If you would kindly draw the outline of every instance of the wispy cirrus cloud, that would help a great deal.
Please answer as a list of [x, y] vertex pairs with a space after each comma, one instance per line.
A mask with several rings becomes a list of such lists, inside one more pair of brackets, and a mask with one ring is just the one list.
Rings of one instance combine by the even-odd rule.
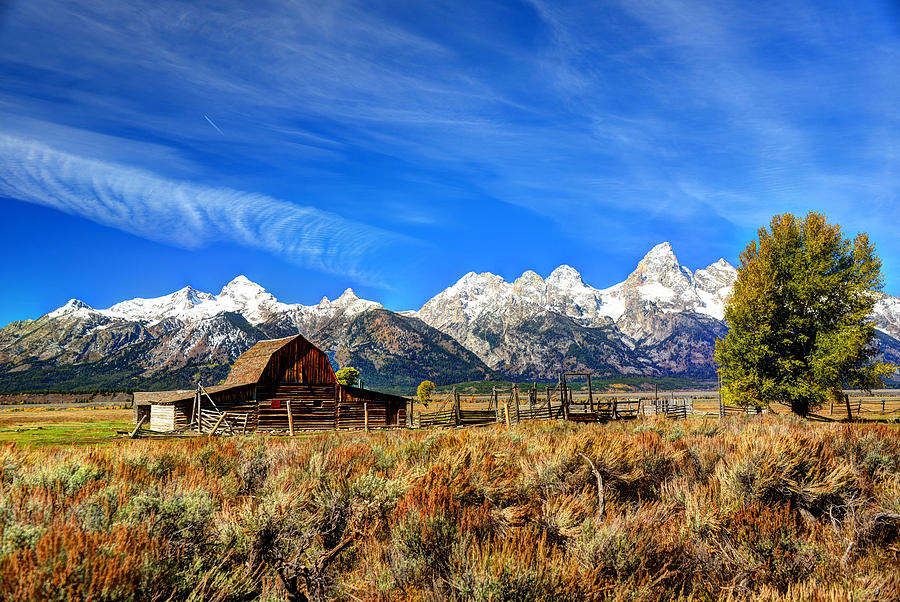
[[[688, 263], [735, 257], [749, 236], [774, 213], [820, 209], [852, 231], [866, 229], [881, 246], [894, 288], [900, 280], [900, 243], [889, 225], [899, 219], [900, 165], [896, 141], [900, 136], [900, 46], [886, 0], [762, 3], [642, 0], [502, 3], [370, 3], [348, 0], [195, 3], [166, 0], [72, 4], [59, 0], [12, 0], [0, 37], [0, 130], [82, 157], [140, 168], [169, 181], [216, 182], [235, 190], [259, 190], [275, 198], [300, 199], [310, 208], [435, 241], [446, 277], [474, 269], [522, 271], [540, 261], [572, 262], [604, 279], [623, 275], [643, 251], [661, 240], [671, 240]], [[496, 230], [506, 224], [512, 234], [508, 259], [497, 259]]]
[[344, 218], [332, 213], [274, 198], [267, 195], [164, 178], [146, 171], [57, 151], [43, 144], [12, 136], [0, 135], [0, 195], [13, 199], [46, 206], [161, 243], [187, 249], [197, 249], [222, 240], [261, 250], [298, 265], [330, 273], [343, 275], [364, 283], [380, 284], [381, 275], [377, 266], [384, 252], [417, 245], [414, 239]]

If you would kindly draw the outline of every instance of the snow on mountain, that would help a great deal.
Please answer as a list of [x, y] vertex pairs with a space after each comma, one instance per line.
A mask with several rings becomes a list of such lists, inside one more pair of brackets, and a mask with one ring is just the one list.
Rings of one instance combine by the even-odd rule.
[[[75, 298], [39, 319], [12, 324], [0, 331], [0, 363], [21, 371], [32, 358], [53, 365], [93, 361], [133, 352], [148, 372], [205, 364], [224, 366], [259, 339], [301, 332], [344, 361], [363, 358], [377, 368], [386, 356], [424, 369], [417, 361], [462, 362], [441, 368], [465, 367], [468, 376], [486, 367], [502, 374], [532, 378], [551, 378], [560, 369], [606, 373], [710, 374], [712, 369], [712, 344], [724, 331], [724, 309], [738, 272], [723, 259], [693, 272], [680, 265], [669, 242], [653, 246], [624, 281], [605, 289], [593, 288], [572, 266], [560, 265], [545, 278], [529, 270], [510, 283], [496, 274], [470, 272], [415, 311], [383, 312], [381, 304], [359, 298], [350, 288], [333, 301], [325, 297], [316, 305], [286, 304], [244, 276], [238, 276], [214, 295], [188, 287], [160, 297], [131, 299], [98, 311]], [[900, 298], [883, 295], [872, 314], [878, 329], [900, 340]], [[446, 337], [437, 348], [427, 342]], [[466, 350], [462, 353], [451, 348], [458, 343]]]
[[97, 311], [78, 299], [72, 298], [66, 304], [46, 314], [45, 318], [58, 318], [66, 316], [77, 317], [84, 317], [92, 313], [96, 313]]
[[649, 330], [659, 326], [659, 319], [647, 320], [648, 313], [657, 315], [695, 312], [721, 320], [726, 300], [736, 276], [736, 270], [723, 259], [694, 273], [679, 264], [670, 244], [666, 241], [652, 248], [625, 281], [606, 289], [598, 289], [586, 284], [578, 271], [567, 265], [558, 266], [545, 280], [533, 271], [527, 271], [511, 284], [498, 275], [468, 273], [456, 283], [427, 302], [415, 315], [439, 330], [468, 339], [468, 347], [477, 353], [482, 345], [463, 330], [475, 322], [484, 322], [494, 317], [505, 323], [532, 317], [546, 311], [551, 311], [575, 320], [581, 327], [604, 327], [613, 322], [629, 337], [640, 338], [649, 335]]
[[[646, 307], [652, 304], [665, 311], [682, 311], [702, 306], [703, 302], [695, 288], [691, 272], [679, 264], [670, 244], [666, 242], [653, 247], [638, 264], [636, 268], [625, 281], [603, 291], [604, 296], [622, 301], [630, 301]], [[618, 320], [623, 316], [619, 315], [614, 319]]]
[[[154, 325], [167, 320], [195, 323], [229, 311], [240, 315], [253, 325], [262, 324], [282, 314], [293, 314], [331, 317], [339, 311], [354, 315], [373, 308], [381, 308], [378, 303], [361, 299], [349, 288], [336, 300], [332, 302], [325, 298], [317, 305], [286, 304], [279, 301], [261, 286], [240, 275], [224, 286], [218, 295], [199, 291], [189, 286], [167, 295], [155, 298], [136, 298], [118, 303], [105, 310], [92, 310], [108, 317], [140, 322], [149, 325]], [[66, 305], [48, 314], [53, 317], [89, 308], [81, 302], [73, 300]]]
[[[347, 288], [338, 299], [332, 302], [327, 302], [327, 297], [325, 305], [333, 309], [337, 309], [349, 315], [354, 316], [369, 310], [382, 308], [383, 306], [379, 303], [359, 298], [351, 288]], [[322, 307], [322, 302], [316, 307]]]
[[168, 295], [155, 298], [137, 298], [120, 302], [101, 312], [110, 317], [142, 322], [155, 323], [167, 318], [185, 320], [193, 316], [200, 317], [205, 313], [197, 308], [205, 302], [215, 301], [215, 296], [208, 293], [199, 292], [189, 286]]
[[513, 286], [505, 281], [502, 277], [487, 273], [477, 274], [470, 271], [452, 285], [427, 302], [415, 315], [439, 330], [458, 324], [467, 324], [477, 319], [486, 312], [494, 311], [513, 296]]
[[876, 328], [896, 338], [900, 339], [900, 297], [895, 297], [888, 295], [883, 295], [876, 304], [873, 313]]
[[695, 290], [703, 302], [703, 307], [696, 310], [720, 320], [724, 319], [724, 309], [725, 303], [730, 295], [737, 277], [737, 270], [723, 259], [720, 260], [704, 269], [697, 270], [694, 275]]
[[214, 297], [215, 305], [209, 308], [210, 316], [223, 311], [229, 311], [241, 314], [252, 324], [258, 324], [264, 322], [277, 313], [289, 310], [292, 306], [278, 302], [274, 296], [259, 285], [240, 275], [223, 287], [218, 296]]
[[605, 306], [601, 291], [585, 284], [580, 273], [569, 265], [562, 265], [555, 269], [545, 280], [547, 308], [575, 320], [583, 326], [598, 326], [605, 322], [604, 317], [608, 317], [609, 305]]

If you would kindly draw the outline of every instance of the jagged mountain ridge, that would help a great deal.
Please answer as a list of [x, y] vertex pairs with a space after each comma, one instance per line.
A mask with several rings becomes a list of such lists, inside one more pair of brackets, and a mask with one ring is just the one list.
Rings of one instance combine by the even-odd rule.
[[[412, 387], [425, 377], [442, 383], [493, 377], [552, 379], [561, 371], [589, 371], [606, 377], [624, 374], [713, 376], [712, 351], [715, 339], [724, 335], [723, 310], [737, 273], [724, 259], [693, 272], [681, 266], [668, 242], [653, 247], [623, 282], [603, 290], [589, 286], [572, 266], [561, 265], [545, 279], [530, 270], [511, 283], [491, 273], [469, 273], [424, 304], [420, 310], [394, 313], [347, 290], [338, 299], [308, 306], [283, 303], [259, 285], [240, 275], [214, 295], [188, 287], [158, 298], [128, 300], [99, 311], [75, 299], [40, 318], [13, 323], [0, 330], [0, 389], [68, 387], [67, 383], [102, 382], [112, 387], [188, 386], [198, 378], [210, 383], [223, 378], [234, 359], [259, 339], [302, 333], [330, 354], [335, 364], [360, 366], [368, 385]], [[872, 316], [880, 332], [880, 343], [890, 358], [900, 354], [900, 299], [884, 295]]]
[[[433, 327], [454, 337], [494, 369], [504, 373], [529, 374], [546, 379], [559, 371], [558, 362], [544, 362], [540, 370], [541, 346], [529, 340], [528, 334], [535, 320], [553, 320], [552, 316], [561, 316], [569, 320], [561, 340], [579, 340], [575, 333], [578, 327], [604, 333], [606, 348], [597, 350], [589, 345], [573, 350], [595, 360], [582, 363], [581, 368], [605, 373], [604, 364], [612, 364], [620, 374], [679, 374], [697, 376], [712, 376], [712, 353], [667, 353], [657, 347], [664, 341], [676, 338], [697, 341], [698, 323], [705, 324], [707, 335], [703, 347], [711, 349], [711, 342], [722, 333], [721, 321], [725, 302], [736, 277], [736, 270], [722, 259], [694, 274], [679, 264], [669, 243], [663, 243], [651, 249], [625, 281], [607, 289], [598, 289], [586, 284], [575, 269], [566, 265], [560, 266], [545, 279], [530, 270], [511, 283], [496, 275], [468, 273], [456, 283], [430, 300], [414, 315]], [[660, 357], [667, 357], [664, 370], [657, 364]], [[609, 357], [619, 361], [604, 362]]]

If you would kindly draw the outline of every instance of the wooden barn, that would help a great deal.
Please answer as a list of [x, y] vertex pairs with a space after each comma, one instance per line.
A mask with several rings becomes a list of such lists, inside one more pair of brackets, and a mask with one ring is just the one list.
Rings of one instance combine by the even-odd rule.
[[237, 359], [224, 384], [190, 390], [155, 392], [135, 392], [134, 397], [134, 417], [136, 422], [148, 418], [151, 431], [167, 432], [181, 430], [199, 432], [251, 432], [256, 431], [292, 433], [299, 430], [309, 430], [400, 427], [405, 425], [408, 399], [401, 397], [339, 384], [327, 355], [301, 335], [281, 339], [260, 341]]

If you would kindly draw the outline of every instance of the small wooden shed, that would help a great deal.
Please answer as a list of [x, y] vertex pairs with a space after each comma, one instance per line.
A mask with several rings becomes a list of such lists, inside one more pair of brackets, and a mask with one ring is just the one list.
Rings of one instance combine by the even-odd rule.
[[299, 430], [345, 429], [371, 427], [400, 427], [406, 425], [407, 398], [339, 384], [327, 355], [300, 335], [280, 339], [260, 341], [237, 359], [224, 384], [192, 390], [156, 392], [136, 392], [134, 396], [135, 422], [147, 415], [151, 431], [167, 432], [190, 428], [210, 432], [217, 425], [231, 431], [293, 432]]

